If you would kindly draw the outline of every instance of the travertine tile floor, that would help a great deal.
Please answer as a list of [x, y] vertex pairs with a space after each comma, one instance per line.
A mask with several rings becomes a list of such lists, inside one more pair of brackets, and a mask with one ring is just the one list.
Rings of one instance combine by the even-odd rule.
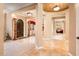
[[36, 49], [35, 46], [35, 37], [34, 36], [32, 37], [26, 38], [17, 40], [7, 41], [5, 42], [4, 47], [4, 55], [7, 56], [67, 56], [67, 53], [69, 53], [65, 50], [61, 48], [50, 48]]

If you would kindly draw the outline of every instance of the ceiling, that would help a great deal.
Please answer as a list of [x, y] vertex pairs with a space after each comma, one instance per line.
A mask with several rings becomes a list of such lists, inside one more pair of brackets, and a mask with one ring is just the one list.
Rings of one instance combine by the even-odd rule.
[[[59, 11], [62, 11], [66, 9], [69, 7], [69, 4], [68, 3], [45, 3], [43, 4], [43, 10], [47, 12], [56, 12], [53, 9], [56, 6], [60, 7], [60, 10]], [[56, 11], [57, 12], [57, 11]]]
[[26, 7], [33, 4], [34, 3], [5, 3], [5, 12], [11, 12], [15, 11], [24, 7]]
[[26, 11], [17, 12], [14, 14], [26, 17], [28, 12], [32, 13], [32, 17], [35, 17], [36, 15], [36, 10], [34, 8], [33, 10], [29, 10], [25, 12]]
[[[36, 13], [36, 10], [34, 9], [37, 4], [31, 3], [5, 3], [5, 12], [14, 12], [17, 14], [24, 16], [26, 16], [26, 13], [29, 12], [33, 13], [35, 17]], [[56, 3], [44, 3], [43, 6], [44, 11], [50, 12], [54, 11], [52, 9], [56, 4]], [[59, 11], [61, 11], [67, 8], [68, 8], [68, 4], [61, 3], [63, 4], [58, 3], [57, 4], [58, 5], [60, 6], [62, 10]], [[16, 11], [18, 10], [18, 12], [15, 12]], [[28, 8], [27, 9], [27, 7], [28, 7]]]
[[[5, 3], [5, 12], [11, 12], [15, 11], [19, 9], [23, 9], [21, 8], [29, 6], [35, 3]], [[69, 5], [67, 4], [69, 3], [44, 3], [43, 6], [43, 10], [49, 12], [53, 12], [55, 11], [51, 8], [53, 8], [57, 5], [62, 9], [58, 10], [61, 11], [67, 9]]]

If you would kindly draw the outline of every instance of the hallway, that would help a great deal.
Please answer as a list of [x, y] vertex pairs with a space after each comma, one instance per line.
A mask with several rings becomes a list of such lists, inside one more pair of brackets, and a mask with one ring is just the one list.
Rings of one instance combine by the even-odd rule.
[[[74, 17], [75, 15], [75, 6], [74, 4], [62, 3], [57, 3], [59, 4], [53, 3], [48, 3], [44, 4], [40, 3], [27, 4], [29, 3], [21, 4], [23, 3], [18, 4], [16, 3], [12, 4], [6, 3], [5, 10], [3, 11], [7, 11], [5, 13], [5, 21], [6, 19], [5, 24], [6, 22], [5, 27], [5, 37], [4, 41], [5, 39], [4, 48], [4, 55], [9, 56], [63, 56], [76, 55], [76, 37], [74, 33], [76, 32], [75, 26], [76, 20], [75, 22], [76, 17]], [[8, 8], [10, 8], [10, 7], [14, 9], [15, 10], [11, 10], [7, 12]], [[18, 8], [19, 6], [20, 5], [23, 7]], [[61, 8], [57, 10], [56, 9], [56, 8]], [[11, 40], [8, 39], [12, 38], [11, 39]]]
[[40, 55], [44, 56], [45, 55], [50, 56], [54, 55], [52, 56], [66, 56], [67, 54], [67, 52], [63, 51], [65, 50], [51, 48], [50, 50], [50, 48], [44, 49], [39, 49], [39, 50], [35, 48], [35, 37], [33, 36], [31, 37], [18, 40], [10, 41], [6, 41], [4, 45], [5, 51], [4, 49], [5, 54], [3, 55], [9, 56], [7, 55], [12, 56], [36, 56], [34, 55], [39, 56]]

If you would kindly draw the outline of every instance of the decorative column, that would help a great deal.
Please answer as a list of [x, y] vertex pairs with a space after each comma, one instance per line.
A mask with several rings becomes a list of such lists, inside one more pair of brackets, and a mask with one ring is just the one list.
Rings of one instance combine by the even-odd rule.
[[16, 22], [17, 19], [15, 17], [13, 20], [13, 32], [14, 36], [13, 34], [13, 40], [16, 40], [17, 38], [17, 29], [16, 25], [17, 27]]
[[42, 47], [43, 39], [42, 40], [43, 36], [42, 26], [43, 20], [43, 14], [42, 9], [43, 11], [42, 7], [43, 8], [41, 3], [38, 3], [36, 9], [37, 13], [36, 11], [37, 15], [37, 21], [35, 27], [35, 32], [36, 40], [36, 44], [38, 48]]

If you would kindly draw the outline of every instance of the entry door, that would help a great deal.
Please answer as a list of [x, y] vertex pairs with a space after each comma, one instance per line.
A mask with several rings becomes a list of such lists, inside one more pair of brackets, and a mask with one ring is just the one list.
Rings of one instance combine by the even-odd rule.
[[20, 18], [17, 22], [17, 39], [19, 37], [23, 37], [23, 32], [24, 28], [23, 30], [24, 27], [23, 22]]

